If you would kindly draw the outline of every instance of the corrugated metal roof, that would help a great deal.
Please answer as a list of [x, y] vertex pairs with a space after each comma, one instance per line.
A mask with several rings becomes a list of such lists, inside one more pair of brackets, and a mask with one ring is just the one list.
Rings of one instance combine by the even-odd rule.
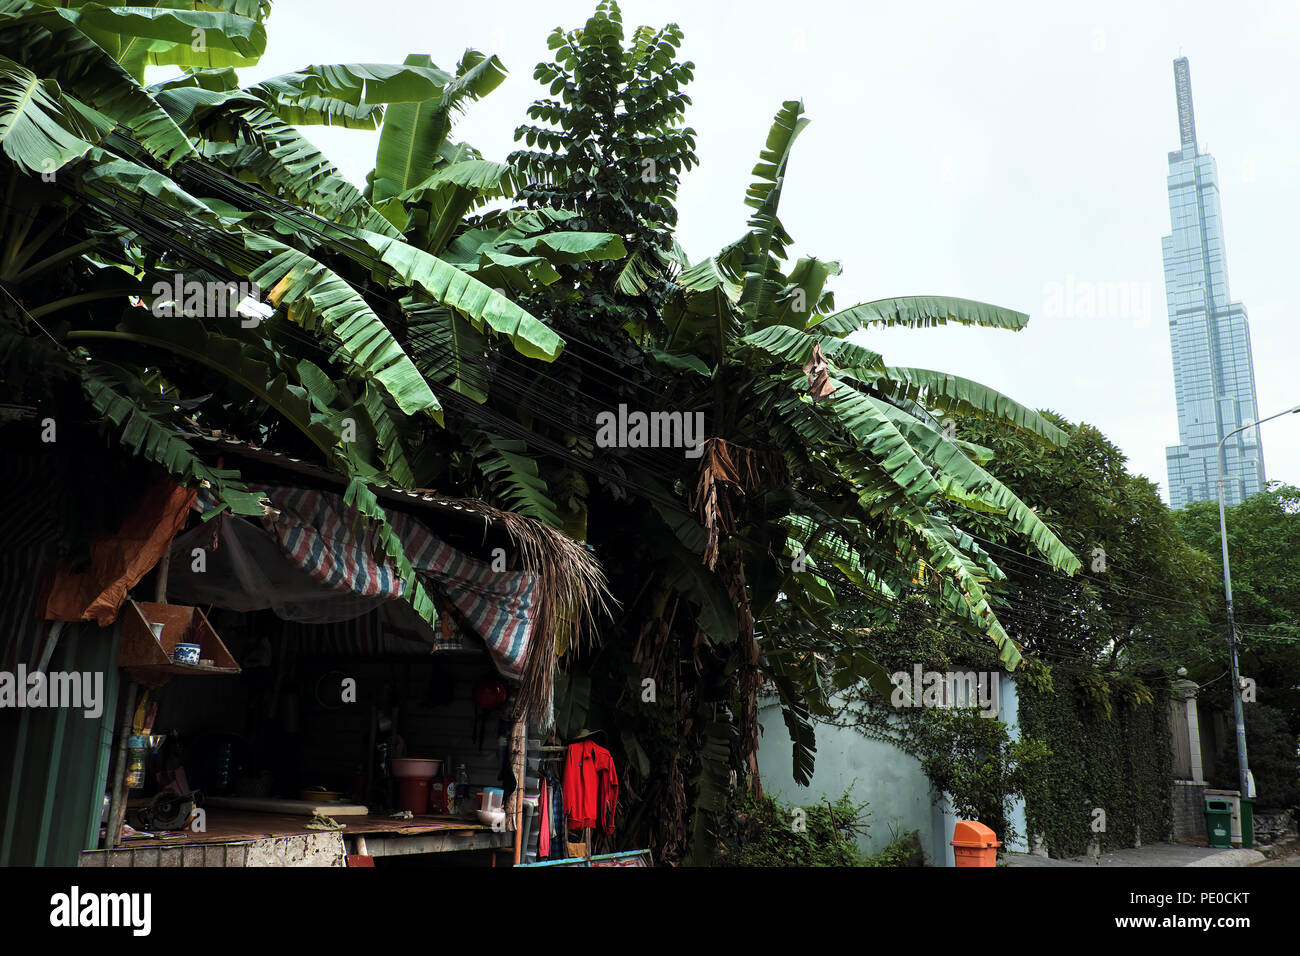
[[[346, 486], [347, 478], [311, 462], [240, 440], [210, 433], [186, 433], [187, 438], [201, 440], [227, 454], [232, 454], [340, 486]], [[411, 508], [458, 515], [462, 518], [477, 518], [489, 524], [499, 521], [497, 509], [478, 501], [443, 497], [428, 489], [409, 491], [379, 481], [371, 480], [366, 482], [376, 496]]]

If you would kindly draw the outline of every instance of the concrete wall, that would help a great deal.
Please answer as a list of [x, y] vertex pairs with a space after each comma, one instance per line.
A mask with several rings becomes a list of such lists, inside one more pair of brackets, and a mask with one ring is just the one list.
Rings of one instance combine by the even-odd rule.
[[793, 778], [790, 741], [778, 705], [773, 700], [760, 709], [761, 734], [758, 763], [765, 792], [790, 804], [807, 806], [828, 799], [834, 801], [847, 790], [857, 802], [867, 801], [869, 834], [859, 839], [860, 848], [867, 853], [881, 852], [890, 842], [894, 833], [919, 829], [921, 844], [928, 853], [933, 853], [935, 824], [929, 783], [916, 759], [883, 742], [868, 739], [854, 729], [817, 725], [816, 732], [817, 744], [815, 773], [810, 787], [798, 787]]
[[1203, 844], [1208, 840], [1205, 816], [1205, 798], [1206, 784], [1177, 779], [1172, 786], [1173, 839], [1180, 842], [1195, 842]]
[[[869, 832], [858, 844], [868, 854], [884, 850], [895, 834], [917, 829], [930, 865], [954, 866], [953, 852], [950, 843], [957, 818], [945, 794], [935, 794], [921, 768], [920, 762], [891, 744], [870, 739], [851, 728], [817, 725], [816, 771], [808, 788], [794, 783], [789, 739], [776, 700], [770, 699], [760, 710], [761, 735], [758, 762], [765, 791], [790, 804], [807, 806], [828, 799], [833, 801], [848, 790], [856, 802], [867, 802]], [[999, 685], [998, 714], [1013, 741], [1019, 739], [1018, 702], [1014, 681], [1004, 673]], [[1009, 809], [1011, 822], [1023, 836], [1026, 830], [1024, 800], [1016, 799]], [[1008, 850], [1026, 850], [1024, 842], [1007, 845]]]

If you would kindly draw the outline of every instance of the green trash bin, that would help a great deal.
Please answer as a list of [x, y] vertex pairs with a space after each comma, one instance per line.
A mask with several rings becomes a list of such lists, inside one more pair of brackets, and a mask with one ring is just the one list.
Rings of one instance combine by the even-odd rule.
[[1254, 798], [1242, 797], [1240, 802], [1242, 848], [1253, 848], [1253, 810]]
[[1205, 813], [1210, 847], [1219, 848], [1231, 848], [1231, 809], [1229, 803], [1225, 800], [1213, 798], [1206, 798]]

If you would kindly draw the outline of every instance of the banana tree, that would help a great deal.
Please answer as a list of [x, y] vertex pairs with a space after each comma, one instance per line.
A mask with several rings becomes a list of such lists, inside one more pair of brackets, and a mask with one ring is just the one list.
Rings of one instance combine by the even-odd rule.
[[[741, 644], [756, 639], [762, 668], [779, 692], [795, 749], [795, 777], [805, 780], [811, 767], [808, 717], [826, 709], [823, 661], [841, 688], [847, 680], [884, 678], [853, 634], [836, 634], [830, 615], [845, 587], [892, 598], [904, 591], [924, 589], [935, 605], [992, 642], [1007, 669], [1016, 667], [1021, 653], [989, 604], [989, 586], [1004, 576], [994, 561], [961, 526], [963, 513], [997, 517], [1054, 567], [1072, 574], [1080, 563], [1031, 508], [985, 469], [990, 452], [959, 437], [946, 416], [959, 413], [1001, 421], [1042, 442], [1061, 444], [1066, 436], [1042, 415], [981, 384], [941, 372], [891, 366], [862, 342], [860, 333], [875, 326], [928, 327], [951, 323], [1015, 330], [1025, 327], [1027, 315], [984, 303], [935, 296], [882, 299], [837, 310], [828, 283], [840, 264], [808, 257], [788, 264], [789, 237], [777, 214], [793, 145], [808, 121], [799, 102], [786, 102], [776, 116], [744, 201], [753, 210], [743, 237], [680, 275], [680, 293], [665, 309], [665, 334], [658, 351], [666, 366], [691, 364], [696, 373], [679, 376], [675, 406], [705, 411], [711, 437], [701, 462], [696, 514], [707, 535], [696, 550], [707, 564], [718, 566], [740, 604]], [[730, 628], [714, 638], [736, 640]]]
[[[0, 279], [5, 297], [0, 342], [8, 386], [19, 381], [13, 370], [38, 352], [50, 371], [78, 381], [90, 408], [118, 428], [121, 442], [189, 484], [207, 482], [223, 506], [244, 514], [261, 511], [235, 472], [205, 466], [186, 438], [196, 423], [311, 456], [348, 478], [348, 500], [380, 524], [381, 539], [408, 581], [411, 603], [428, 618], [433, 612], [367, 484], [419, 485], [429, 477], [416, 451], [444, 421], [443, 408], [408, 350], [407, 301], [434, 330], [461, 329], [530, 360], [553, 361], [564, 341], [490, 283], [406, 240], [402, 231], [294, 127], [314, 123], [374, 129], [396, 108], [395, 130], [412, 110], [447, 126], [459, 105], [499, 83], [501, 64], [471, 51], [453, 75], [418, 57], [404, 65], [320, 64], [240, 88], [234, 69], [256, 63], [265, 50], [268, 3], [252, 1], [115, 5], [0, 1], [0, 172], [6, 197]], [[150, 87], [143, 73], [148, 66], [180, 66], [180, 75]], [[437, 227], [450, 239], [462, 212], [438, 205]], [[400, 185], [432, 198], [441, 187], [425, 178]], [[195, 304], [178, 292], [193, 282], [210, 291]], [[455, 189], [466, 189], [465, 165], [447, 174]], [[36, 398], [31, 380], [17, 398]]]

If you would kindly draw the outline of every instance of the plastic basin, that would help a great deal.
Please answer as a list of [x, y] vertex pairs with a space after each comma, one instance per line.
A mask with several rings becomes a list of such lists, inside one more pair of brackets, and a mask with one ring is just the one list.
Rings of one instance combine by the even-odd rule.
[[422, 779], [427, 780], [438, 775], [441, 767], [441, 761], [435, 759], [411, 758], [394, 758], [390, 761], [394, 777], [398, 779]]

